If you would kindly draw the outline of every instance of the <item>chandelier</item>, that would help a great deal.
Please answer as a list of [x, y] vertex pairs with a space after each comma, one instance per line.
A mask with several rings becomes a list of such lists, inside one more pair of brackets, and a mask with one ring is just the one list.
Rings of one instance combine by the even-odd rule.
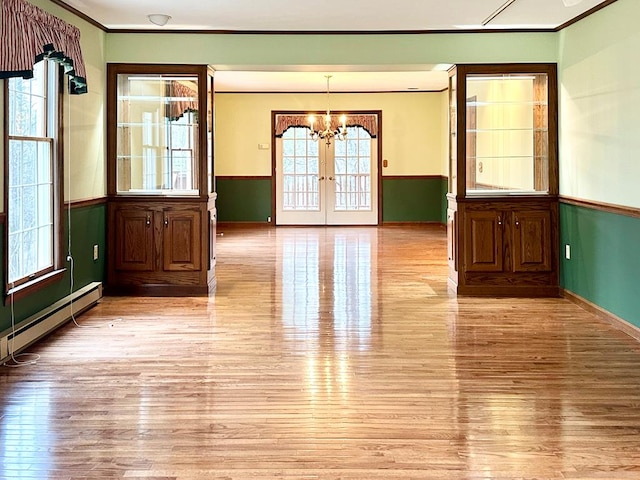
[[[326, 75], [327, 83], [327, 107], [326, 114], [324, 118], [324, 122], [319, 121], [317, 131], [315, 128], [316, 118], [313, 114], [308, 117], [310, 129], [310, 136], [312, 140], [317, 141], [319, 138], [325, 140], [327, 146], [331, 145], [331, 139], [334, 137], [339, 140], [345, 140], [347, 134], [346, 123], [346, 115], [341, 115], [340, 120], [341, 126], [332, 128], [332, 119], [329, 107], [329, 99], [330, 91], [329, 84], [331, 75]], [[319, 124], [324, 123], [324, 126]]]

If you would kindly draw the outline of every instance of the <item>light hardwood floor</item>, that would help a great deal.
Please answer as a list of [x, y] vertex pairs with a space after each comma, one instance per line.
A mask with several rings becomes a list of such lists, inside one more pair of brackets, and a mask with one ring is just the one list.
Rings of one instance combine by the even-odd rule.
[[323, 480], [440, 479], [640, 479], [640, 344], [564, 299], [488, 299], [456, 298], [446, 291], [445, 232], [441, 227], [405, 228], [286, 228], [255, 230], [226, 230], [218, 240], [218, 290], [211, 298], [108, 298], [78, 319], [83, 329], [70, 323], [27, 351], [42, 355], [36, 365], [18, 368], [0, 367], [0, 478], [41, 479], [208, 479], [223, 480], [319, 479]]

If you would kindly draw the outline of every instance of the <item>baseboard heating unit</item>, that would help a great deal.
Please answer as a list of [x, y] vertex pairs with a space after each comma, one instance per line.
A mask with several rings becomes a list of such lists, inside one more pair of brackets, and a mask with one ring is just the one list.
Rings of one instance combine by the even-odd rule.
[[102, 282], [93, 282], [26, 319], [16, 324], [15, 329], [9, 329], [0, 333], [0, 357], [1, 361], [7, 360], [11, 354], [15, 354], [46, 335], [72, 318], [72, 313], [76, 316], [95, 305], [102, 297]]

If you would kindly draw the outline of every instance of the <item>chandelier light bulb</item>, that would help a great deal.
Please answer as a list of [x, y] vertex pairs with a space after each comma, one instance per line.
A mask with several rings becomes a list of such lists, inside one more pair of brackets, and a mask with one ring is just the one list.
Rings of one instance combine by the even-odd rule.
[[315, 141], [319, 139], [325, 140], [327, 147], [331, 144], [331, 139], [336, 138], [339, 140], [345, 140], [347, 134], [346, 127], [346, 115], [342, 115], [340, 118], [341, 126], [333, 130], [331, 126], [331, 114], [329, 106], [330, 94], [329, 81], [330, 83], [331, 74], [326, 76], [327, 82], [327, 107], [326, 114], [324, 117], [324, 129], [320, 131], [323, 122], [321, 121], [317, 130], [315, 128], [315, 123], [316, 119], [314, 115], [309, 115], [308, 119], [310, 131], [310, 138]]

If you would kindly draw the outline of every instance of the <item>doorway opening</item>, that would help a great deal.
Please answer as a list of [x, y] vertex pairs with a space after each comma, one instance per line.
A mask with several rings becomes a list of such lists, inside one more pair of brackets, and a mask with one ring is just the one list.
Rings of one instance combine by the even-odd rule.
[[380, 142], [378, 128], [381, 112], [348, 115], [346, 140], [332, 139], [329, 143], [322, 139], [317, 141], [311, 138], [309, 127], [305, 125], [306, 115], [301, 113], [293, 114], [274, 114], [275, 134], [273, 162], [274, 207], [276, 225], [378, 225], [380, 213]]

